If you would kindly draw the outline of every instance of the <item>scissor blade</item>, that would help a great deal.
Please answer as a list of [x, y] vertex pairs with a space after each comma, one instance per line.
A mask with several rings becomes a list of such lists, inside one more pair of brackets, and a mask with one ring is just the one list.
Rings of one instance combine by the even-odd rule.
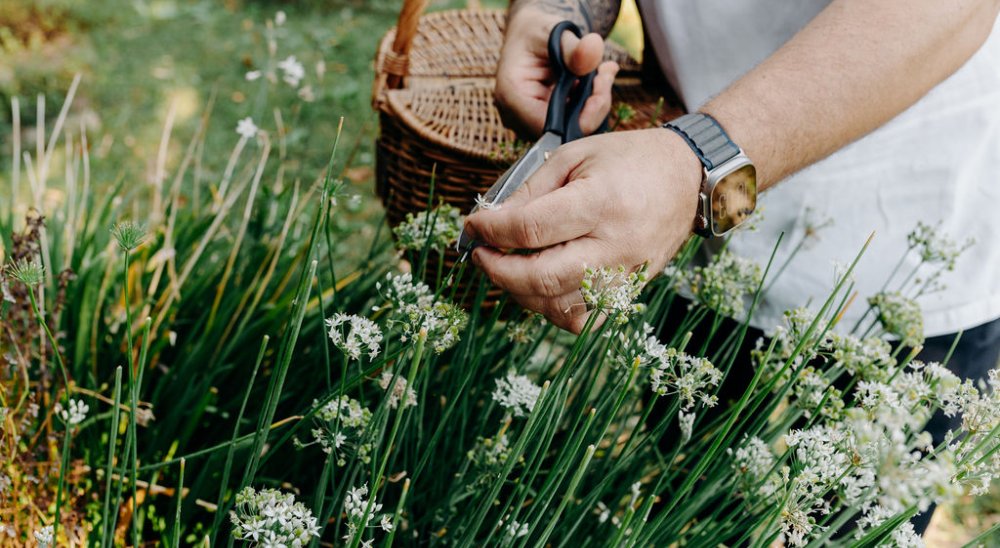
[[[484, 196], [484, 201], [497, 205], [501, 204], [505, 201], [525, 183], [527, 179], [539, 169], [550, 153], [562, 144], [562, 138], [555, 133], [547, 132], [499, 178]], [[476, 245], [463, 229], [460, 235], [456, 248], [459, 252], [463, 252], [461, 260], [464, 260]], [[470, 213], [474, 213], [480, 209], [477, 204]]]

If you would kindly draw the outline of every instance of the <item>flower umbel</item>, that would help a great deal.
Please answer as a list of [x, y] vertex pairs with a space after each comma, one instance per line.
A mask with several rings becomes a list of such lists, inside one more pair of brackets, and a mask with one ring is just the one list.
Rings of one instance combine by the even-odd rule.
[[29, 286], [35, 286], [42, 282], [44, 278], [44, 268], [38, 260], [21, 259], [15, 263], [8, 265], [7, 270], [9, 276]]
[[300, 502], [296, 502], [293, 495], [274, 489], [263, 489], [259, 492], [248, 486], [238, 493], [235, 500], [235, 508], [229, 516], [233, 526], [232, 534], [235, 539], [247, 541], [254, 546], [303, 546], [310, 542], [310, 539], [319, 535], [317, 520], [309, 509]]
[[616, 268], [601, 267], [596, 269], [588, 267], [584, 269], [584, 277], [581, 283], [581, 293], [586, 304], [593, 309], [605, 313], [610, 318], [619, 323], [624, 323], [632, 313], [642, 311], [642, 305], [633, 303], [641, 292], [648, 279], [645, 264], [639, 270], [629, 273], [623, 265]]
[[[257, 134], [258, 128], [251, 117], [245, 117], [238, 122], [236, 129], [237, 134], [246, 139], [253, 139]], [[251, 77], [251, 73], [247, 73], [247, 80], [256, 79], [257, 76]]]
[[56, 404], [55, 410], [59, 417], [69, 426], [74, 426], [80, 424], [86, 417], [89, 410], [89, 406], [81, 400], [71, 399], [68, 402], [68, 408], [64, 409], [60, 404]]
[[509, 371], [504, 378], [496, 379], [496, 387], [492, 394], [492, 399], [509, 411], [515, 417], [524, 417], [532, 411], [540, 393], [540, 387], [532, 382], [529, 378], [523, 375], [519, 375], [513, 371]]
[[408, 213], [405, 221], [396, 226], [393, 231], [397, 239], [397, 244], [401, 249], [418, 250], [428, 247], [430, 249], [440, 251], [446, 248], [456, 241], [461, 233], [463, 218], [460, 211], [456, 208], [446, 203], [434, 209], [416, 214]]
[[111, 230], [112, 234], [116, 240], [120, 248], [127, 251], [133, 250], [142, 244], [146, 235], [146, 229], [144, 225], [131, 221], [124, 221], [115, 224]]
[[879, 321], [887, 333], [899, 337], [901, 343], [905, 346], [914, 347], [924, 343], [924, 332], [922, 315], [919, 305], [913, 300], [908, 298], [897, 292], [881, 292], [870, 298], [869, 303], [877, 312]]
[[329, 329], [328, 335], [334, 344], [352, 359], [359, 359], [363, 350], [367, 350], [369, 359], [374, 359], [380, 353], [380, 343], [383, 337], [381, 331], [377, 325], [369, 319], [355, 315], [349, 315], [341, 313], [337, 313], [324, 322]]

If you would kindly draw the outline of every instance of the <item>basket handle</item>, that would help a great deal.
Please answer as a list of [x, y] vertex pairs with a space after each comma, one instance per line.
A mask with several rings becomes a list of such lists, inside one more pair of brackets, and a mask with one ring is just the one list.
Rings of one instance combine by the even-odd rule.
[[408, 57], [420, 18], [428, 4], [428, 0], [404, 0], [397, 23], [396, 35], [391, 49], [386, 56], [383, 67], [387, 75], [386, 86], [391, 89], [399, 89], [408, 71]]

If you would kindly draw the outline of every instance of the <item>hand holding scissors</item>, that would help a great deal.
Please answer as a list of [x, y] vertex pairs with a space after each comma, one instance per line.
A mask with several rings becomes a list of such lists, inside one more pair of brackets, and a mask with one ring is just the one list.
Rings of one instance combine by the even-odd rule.
[[[550, 97], [542, 137], [505, 172], [483, 197], [484, 202], [495, 205], [500, 205], [524, 184], [527, 179], [537, 171], [553, 151], [561, 145], [584, 136], [580, 126], [580, 115], [587, 100], [592, 94], [596, 70], [578, 78], [565, 64], [562, 48], [562, 34], [567, 30], [581, 38], [583, 32], [571, 21], [562, 21], [554, 26], [548, 38], [548, 55], [555, 77], [555, 84]], [[463, 230], [458, 241], [457, 248], [462, 254], [463, 261], [477, 244]], [[478, 211], [478, 204], [471, 213]]]

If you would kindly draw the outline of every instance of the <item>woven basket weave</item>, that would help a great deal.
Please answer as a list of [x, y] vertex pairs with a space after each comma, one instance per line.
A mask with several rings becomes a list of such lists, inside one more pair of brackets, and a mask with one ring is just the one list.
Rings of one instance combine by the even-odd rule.
[[[466, 212], [472, 208], [476, 196], [486, 191], [526, 147], [502, 123], [493, 99], [494, 79], [504, 34], [505, 12], [475, 9], [441, 11], [423, 15], [427, 0], [405, 0], [396, 26], [383, 37], [376, 55], [373, 105], [380, 115], [380, 134], [376, 143], [376, 190], [387, 211], [388, 222], [394, 227], [405, 219], [406, 214], [428, 209], [434, 175], [434, 206], [440, 199]], [[629, 120], [611, 120], [610, 126], [617, 130], [656, 126], [680, 113], [679, 108], [644, 88], [639, 77], [641, 66], [616, 44], [608, 43], [604, 57], [617, 61], [621, 68], [613, 90], [614, 104], [627, 103], [635, 113]], [[445, 259], [449, 266], [458, 257], [450, 250]]]

